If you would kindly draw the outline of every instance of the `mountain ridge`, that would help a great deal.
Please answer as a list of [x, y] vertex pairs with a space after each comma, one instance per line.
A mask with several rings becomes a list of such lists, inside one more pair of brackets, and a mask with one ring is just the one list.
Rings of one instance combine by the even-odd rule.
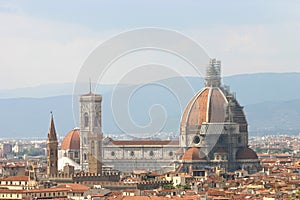
[[[250, 74], [236, 75], [232, 77], [224, 77], [223, 81], [226, 85], [230, 85], [231, 90], [236, 92], [237, 99], [244, 108], [248, 120], [250, 133], [258, 134], [277, 133], [300, 133], [300, 125], [297, 124], [300, 120], [300, 92], [300, 77], [300, 73], [262, 73]], [[9, 137], [13, 135], [17, 137], [30, 136], [42, 137], [47, 134], [49, 123], [49, 112], [53, 111], [58, 134], [63, 135], [67, 134], [70, 130], [79, 125], [74, 122], [79, 120], [73, 118], [73, 114], [78, 112], [78, 102], [75, 95], [60, 95], [45, 97], [28, 97], [6, 98], [0, 98], [0, 137]], [[168, 132], [178, 132], [181, 115], [182, 111], [176, 103], [176, 99], [170, 91], [166, 92], [160, 88], [150, 87], [146, 87], [145, 90], [135, 95], [129, 107], [131, 116], [139, 125], [143, 126], [151, 121], [151, 116], [149, 116], [149, 109], [157, 100], [159, 105], [163, 105], [168, 117], [163, 131]], [[99, 88], [95, 93], [101, 93], [103, 97], [103, 129], [105, 134], [121, 132], [114, 121], [113, 114], [110, 107], [110, 103], [112, 94], [111, 89], [113, 86], [106, 85]], [[189, 77], [188, 80], [195, 92], [203, 88], [204, 80], [202, 79]], [[164, 83], [178, 85], [178, 79], [172, 78], [168, 80], [162, 80]], [[130, 86], [124, 86], [120, 90], [130, 89]], [[43, 90], [43, 94], [50, 94], [51, 92]], [[193, 94], [188, 94], [187, 99], [192, 98]], [[0, 92], [0, 97], [4, 94]], [[71, 107], [75, 106], [75, 110]], [[72, 102], [75, 99], [74, 105]]]

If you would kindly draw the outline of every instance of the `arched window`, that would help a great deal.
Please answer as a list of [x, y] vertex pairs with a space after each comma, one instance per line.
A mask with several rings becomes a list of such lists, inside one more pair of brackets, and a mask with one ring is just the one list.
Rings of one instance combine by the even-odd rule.
[[96, 115], [94, 121], [94, 126], [97, 127], [98, 127], [98, 123], [99, 125], [98, 121], [98, 117]]
[[84, 161], [88, 160], [87, 159], [87, 156], [85, 152], [84, 154]]
[[152, 151], [151, 150], [149, 154], [151, 157], [154, 156], [154, 152]]
[[95, 144], [93, 140], [91, 143], [91, 154], [94, 155], [95, 155]]
[[88, 113], [84, 113], [84, 127], [88, 127], [89, 120]]
[[131, 151], [130, 154], [133, 158], [134, 155], [134, 151]]

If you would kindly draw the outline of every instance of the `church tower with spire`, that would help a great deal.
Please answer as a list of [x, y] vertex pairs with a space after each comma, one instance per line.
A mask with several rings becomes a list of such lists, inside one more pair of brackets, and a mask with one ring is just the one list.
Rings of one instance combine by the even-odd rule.
[[50, 121], [50, 125], [48, 133], [46, 145], [47, 147], [47, 175], [49, 176], [53, 174], [57, 174], [58, 172], [58, 144], [55, 127], [53, 117], [52, 111], [51, 113]]

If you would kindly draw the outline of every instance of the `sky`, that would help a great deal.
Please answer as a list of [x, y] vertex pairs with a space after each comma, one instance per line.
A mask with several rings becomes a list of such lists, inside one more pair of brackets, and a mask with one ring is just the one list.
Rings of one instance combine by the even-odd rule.
[[230, 0], [226, 1], [218, 0], [207, 1], [193, 0], [127, 0], [119, 1], [113, 0], [105, 1], [97, 0], [35, 1], [31, 0], [13, 1], [0, 0], [0, 89], [7, 89], [38, 86], [44, 84], [74, 82], [84, 61], [95, 48], [105, 41], [122, 32], [138, 28], [149, 27], [165, 28], [178, 31], [194, 39], [208, 52], [209, 56], [222, 60], [222, 72], [225, 76], [237, 74], [267, 72], [300, 72], [300, 61], [299, 57], [300, 47], [300, 2], [296, 0], [266, 0], [240, 1]]

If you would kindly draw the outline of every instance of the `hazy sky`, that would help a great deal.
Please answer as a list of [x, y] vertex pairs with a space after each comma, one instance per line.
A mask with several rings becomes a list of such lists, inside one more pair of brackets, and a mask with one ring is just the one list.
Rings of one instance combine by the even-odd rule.
[[84, 0], [80, 1], [37, 1], [10, 1], [2, 0], [0, 4], [0, 89], [18, 88], [53, 83], [74, 82], [82, 64], [92, 50], [104, 41], [121, 32], [142, 27], [159, 27], [177, 30], [193, 38], [203, 46], [211, 56], [222, 60], [223, 74], [228, 75], [245, 73], [268, 72], [300, 72], [300, 1], [284, 0], [278, 1], [274, 0], [266, 1], [257, 0], [247, 1], [234, 1], [164, 0], [141, 0], [131, 1], [119, 0], [101, 1], [97, 0], [89, 1]]

